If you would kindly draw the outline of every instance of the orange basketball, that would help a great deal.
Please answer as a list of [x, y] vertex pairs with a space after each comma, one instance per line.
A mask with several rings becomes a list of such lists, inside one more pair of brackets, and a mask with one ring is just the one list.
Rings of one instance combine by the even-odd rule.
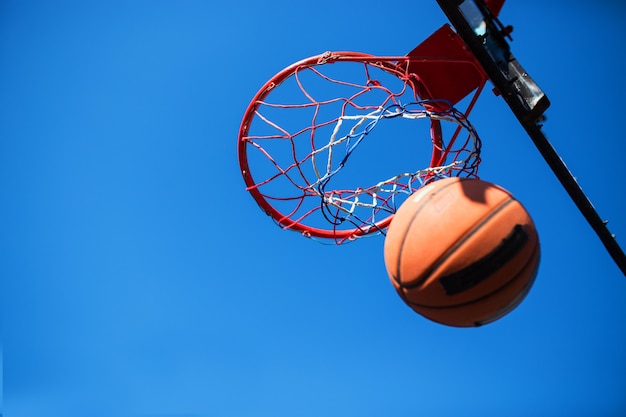
[[524, 207], [505, 189], [483, 180], [462, 178], [447, 178], [432, 183], [421, 188], [401, 205], [390, 224], [384, 244], [384, 258], [388, 274], [399, 295], [416, 312], [433, 321], [450, 326], [463, 327], [479, 326], [499, 319], [514, 309], [529, 292], [538, 270], [540, 254], [539, 240], [533, 221]]

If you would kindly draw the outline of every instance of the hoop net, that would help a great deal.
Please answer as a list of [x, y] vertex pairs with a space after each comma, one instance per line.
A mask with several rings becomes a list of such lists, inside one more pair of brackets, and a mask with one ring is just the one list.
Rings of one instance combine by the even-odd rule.
[[478, 135], [466, 117], [480, 92], [482, 84], [468, 104], [464, 114], [447, 101], [433, 98], [419, 76], [409, 71], [413, 57], [376, 57], [364, 54], [343, 53], [328, 53], [296, 63], [276, 75], [258, 92], [246, 111], [240, 130], [238, 146], [240, 166], [247, 188], [258, 204], [281, 228], [298, 232], [306, 236], [332, 240], [341, 243], [371, 234], [383, 234], [397, 208], [414, 192], [426, 183], [449, 176], [478, 177], [481, 143]]

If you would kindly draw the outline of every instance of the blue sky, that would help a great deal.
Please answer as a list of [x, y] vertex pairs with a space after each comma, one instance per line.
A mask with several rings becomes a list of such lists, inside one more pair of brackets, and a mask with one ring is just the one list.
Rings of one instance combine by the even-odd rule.
[[[541, 235], [542, 259], [536, 283], [524, 303], [500, 321], [474, 330], [439, 326], [413, 313], [396, 295], [386, 275], [382, 257], [383, 239], [368, 239], [345, 246], [325, 246], [277, 228], [256, 206], [244, 189], [237, 162], [236, 143], [240, 120], [252, 96], [270, 76], [294, 61], [329, 50], [350, 50], [385, 55], [404, 55], [447, 20], [434, 1], [419, 1], [419, 6], [365, 1], [297, 3], [289, 2], [123, 1], [5, 1], [0, 6], [0, 177], [2, 190], [3, 412], [12, 416], [378, 416], [623, 416], [626, 412], [626, 302], [626, 281], [501, 99], [485, 92], [471, 118], [483, 141], [482, 178], [507, 187], [529, 210]], [[515, 26], [513, 52], [552, 100], [544, 130], [622, 246], [626, 246], [626, 221], [623, 208], [623, 160], [626, 155], [623, 126], [626, 63], [622, 55], [626, 9], [619, 1], [508, 1], [501, 14], [503, 22]]]

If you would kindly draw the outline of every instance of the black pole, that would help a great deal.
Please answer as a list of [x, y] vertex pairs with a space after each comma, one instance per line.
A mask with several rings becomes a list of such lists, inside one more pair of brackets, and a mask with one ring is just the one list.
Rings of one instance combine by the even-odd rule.
[[563, 161], [559, 156], [538, 125], [520, 120], [523, 126], [539, 151], [558, 179], [587, 221], [596, 233], [615, 262], [626, 277], [626, 256], [613, 235], [607, 228], [607, 222], [602, 220], [593, 205], [575, 179]]

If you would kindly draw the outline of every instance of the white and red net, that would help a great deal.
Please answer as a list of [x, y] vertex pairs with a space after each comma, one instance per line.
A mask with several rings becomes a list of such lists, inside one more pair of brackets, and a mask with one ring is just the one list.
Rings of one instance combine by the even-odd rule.
[[463, 114], [448, 101], [433, 98], [419, 76], [410, 70], [412, 57], [377, 57], [356, 53], [327, 53], [294, 64], [276, 75], [259, 91], [248, 107], [241, 126], [238, 145], [239, 160], [246, 187], [258, 204], [281, 228], [298, 232], [309, 237], [328, 239], [341, 243], [371, 234], [383, 234], [393, 215], [406, 198], [427, 182], [450, 176], [477, 177], [481, 144], [479, 137], [466, 117], [480, 91], [480, 87]]

